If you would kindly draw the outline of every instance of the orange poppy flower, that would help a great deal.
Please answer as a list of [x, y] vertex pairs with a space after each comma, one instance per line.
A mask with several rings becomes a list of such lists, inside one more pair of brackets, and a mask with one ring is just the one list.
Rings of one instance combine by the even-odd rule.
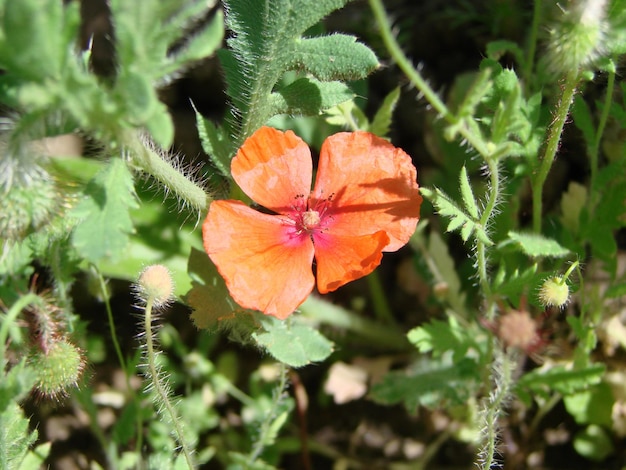
[[290, 131], [283, 132], [269, 127], [262, 127], [246, 140], [231, 163], [232, 176], [241, 189], [254, 201], [275, 214], [262, 213], [235, 200], [220, 200], [212, 203], [203, 226], [203, 243], [206, 251], [222, 276], [234, 300], [243, 307], [260, 311], [284, 320], [306, 299], [316, 285], [311, 266], [315, 257], [316, 265], [317, 287], [320, 293], [330, 292], [351, 281], [369, 274], [380, 264], [383, 251], [395, 251], [407, 243], [418, 222], [421, 198], [416, 180], [416, 171], [408, 154], [369, 132], [344, 132], [329, 136], [322, 145], [315, 185], [311, 192], [313, 170], [310, 150], [306, 143]]

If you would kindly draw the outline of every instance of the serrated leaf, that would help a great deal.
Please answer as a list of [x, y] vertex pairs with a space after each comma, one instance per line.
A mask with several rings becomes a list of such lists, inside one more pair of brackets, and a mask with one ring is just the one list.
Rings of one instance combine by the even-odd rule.
[[137, 207], [132, 176], [124, 161], [116, 158], [111, 160], [108, 165], [95, 176], [87, 185], [84, 191], [84, 197], [71, 212], [71, 216], [82, 220], [72, 233], [72, 244], [79, 254], [85, 259], [91, 262], [96, 263], [105, 258], [121, 257], [128, 242], [128, 238], [133, 229], [133, 225], [129, 213], [130, 209]]
[[368, 127], [368, 131], [374, 134], [385, 138], [389, 132], [391, 124], [393, 111], [394, 111], [398, 102], [400, 95], [400, 87], [396, 87], [385, 97], [382, 104], [376, 113], [371, 123]]
[[407, 336], [410, 342], [416, 346], [420, 352], [433, 352], [435, 356], [439, 356], [446, 352], [453, 352], [454, 361], [462, 359], [468, 350], [473, 344], [473, 339], [468, 334], [468, 330], [463, 328], [451, 316], [447, 322], [434, 320], [422, 326], [410, 330]]
[[459, 184], [461, 188], [461, 196], [465, 205], [465, 207], [469, 213], [469, 215], [475, 219], [478, 219], [478, 204], [476, 204], [476, 199], [474, 199], [474, 192], [472, 191], [472, 187], [470, 183], [469, 177], [467, 174], [467, 169], [464, 164], [462, 169], [461, 167], [461, 173], [459, 176]]
[[37, 439], [37, 430], [29, 431], [29, 420], [24, 416], [24, 412], [17, 403], [13, 402], [0, 414], [0, 468], [5, 469], [20, 469], [20, 465], [27, 453], [29, 448]]
[[374, 53], [366, 46], [357, 42], [355, 37], [342, 34], [331, 35], [313, 38], [302, 39], [296, 42], [288, 69], [301, 70], [324, 82], [339, 80], [346, 81], [352, 81], [364, 78], [378, 67], [378, 61]]
[[517, 384], [517, 388], [523, 389], [527, 389], [544, 396], [548, 396], [550, 391], [557, 392], [565, 395], [569, 395], [586, 389], [592, 385], [598, 384], [601, 380], [604, 374], [606, 367], [602, 364], [593, 364], [585, 368], [579, 369], [568, 369], [563, 366], [556, 366], [548, 368], [536, 369], [526, 374], [520, 378]]
[[415, 412], [419, 406], [425, 406], [431, 408], [462, 404], [474, 393], [476, 382], [480, 374], [478, 364], [468, 358], [464, 358], [455, 363], [434, 361], [430, 360], [421, 364], [411, 370], [387, 373], [381, 381], [371, 387], [370, 396], [375, 402], [390, 405], [402, 403], [411, 412]]
[[354, 98], [354, 92], [345, 84], [338, 82], [325, 83], [312, 78], [301, 78], [271, 94], [270, 101], [271, 110], [269, 116], [280, 114], [305, 115], [315, 115], [324, 110], [331, 108]]
[[311, 327], [294, 319], [290, 321], [283, 321], [270, 316], [266, 316], [260, 320], [265, 331], [253, 333], [252, 337], [259, 345], [279, 361], [295, 368], [304, 366], [314, 362], [324, 361], [333, 351], [333, 343]]
[[223, 176], [230, 178], [230, 152], [231, 144], [229, 139], [224, 133], [222, 128], [215, 125], [209, 120], [205, 118], [196, 110], [194, 105], [194, 108], [199, 136], [203, 149]]
[[508, 234], [508, 240], [504, 241], [500, 246], [505, 246], [511, 243], [514, 246], [525, 254], [532, 257], [564, 257], [571, 253], [569, 250], [563, 247], [556, 241], [537, 234], [526, 233], [526, 234], [510, 231]]
[[488, 245], [492, 245], [493, 243], [488, 236], [484, 227], [461, 209], [448, 195], [438, 188], [433, 191], [426, 188], [421, 188], [420, 191], [422, 195], [431, 201], [441, 215], [451, 219], [447, 229], [448, 232], [457, 230], [461, 227], [461, 233], [463, 241], [467, 241], [472, 234], [479, 240]]
[[326, 123], [336, 126], [350, 128], [355, 122], [358, 129], [367, 129], [369, 125], [367, 117], [363, 111], [357, 105], [354, 100], [350, 100], [324, 111]]

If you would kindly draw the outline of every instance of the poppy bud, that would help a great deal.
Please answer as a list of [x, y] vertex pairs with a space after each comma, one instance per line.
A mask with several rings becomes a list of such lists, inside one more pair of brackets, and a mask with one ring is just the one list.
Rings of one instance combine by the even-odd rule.
[[29, 357], [29, 364], [35, 372], [37, 376], [36, 389], [42, 396], [52, 398], [57, 398], [65, 395], [68, 389], [77, 385], [77, 382], [84, 368], [84, 360], [81, 350], [70, 342], [65, 339], [52, 342], [45, 353], [39, 349]]
[[171, 275], [168, 269], [162, 265], [151, 265], [144, 269], [140, 275], [136, 285], [136, 291], [139, 298], [146, 302], [151, 299], [155, 308], [159, 308], [167, 306], [171, 301], [173, 297], [174, 287], [174, 283]]
[[569, 8], [565, 10], [561, 18], [551, 27], [546, 60], [552, 71], [560, 75], [571, 73], [577, 73], [599, 58], [602, 51], [602, 46], [606, 30], [605, 19], [606, 0], [575, 0], [570, 2]]

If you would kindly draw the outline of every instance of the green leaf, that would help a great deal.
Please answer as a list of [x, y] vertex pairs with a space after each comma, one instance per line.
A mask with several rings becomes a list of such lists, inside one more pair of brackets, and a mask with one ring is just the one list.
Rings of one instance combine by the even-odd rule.
[[201, 144], [204, 150], [210, 158], [212, 162], [217, 168], [223, 176], [230, 178], [230, 151], [231, 145], [230, 141], [223, 131], [223, 128], [215, 125], [209, 120], [205, 118], [196, 110], [194, 105], [194, 109], [196, 116], [196, 121]]
[[354, 94], [348, 86], [342, 83], [336, 82], [326, 83], [310, 78], [301, 78], [282, 88], [271, 94], [270, 101], [271, 110], [269, 114], [272, 116], [280, 114], [305, 115], [314, 115], [322, 111], [333, 107], [339, 104], [353, 99]]
[[[172, 73], [183, 68], [189, 64], [213, 55], [222, 43], [224, 35], [224, 20], [222, 10], [218, 10], [213, 17], [203, 28], [188, 39], [183, 45], [170, 59], [173, 63], [170, 67]], [[202, 5], [203, 1], [197, 4]]]
[[147, 128], [155, 142], [163, 149], [167, 149], [172, 145], [174, 137], [174, 124], [165, 104], [158, 102], [154, 111], [145, 123]]
[[459, 177], [460, 189], [462, 198], [466, 208], [470, 216], [475, 219], [479, 218], [478, 206], [474, 197], [467, 171], [466, 167], [463, 166]]
[[599, 462], [604, 460], [615, 451], [611, 436], [602, 427], [595, 425], [590, 425], [585, 429], [578, 432], [574, 437], [573, 446], [580, 455], [591, 460]]
[[536, 369], [526, 374], [520, 378], [517, 384], [517, 388], [522, 390], [526, 389], [545, 397], [549, 396], [551, 391], [566, 395], [574, 394], [600, 382], [604, 374], [606, 367], [602, 364], [593, 364], [587, 367], [579, 369], [569, 369], [563, 366], [556, 366], [548, 368]]
[[261, 321], [264, 331], [253, 333], [253, 339], [276, 359], [294, 368], [305, 366], [313, 362], [324, 361], [333, 351], [333, 344], [316, 330], [309, 326], [294, 319], [283, 321], [270, 316], [264, 316]]
[[610, 427], [612, 426], [612, 408], [615, 402], [614, 396], [610, 386], [606, 382], [602, 382], [578, 393], [566, 396], [563, 400], [568, 413], [575, 419], [578, 424], [593, 424]]
[[12, 403], [21, 401], [32, 389], [37, 379], [37, 373], [26, 365], [26, 361], [22, 360], [18, 364], [14, 366], [5, 374], [0, 382], [0, 414], [4, 413]]
[[90, 181], [84, 191], [84, 197], [71, 212], [71, 216], [82, 220], [75, 229], [72, 236], [72, 243], [74, 247], [81, 256], [90, 262], [97, 263], [106, 258], [121, 258], [124, 254], [124, 250], [128, 242], [128, 236], [134, 230], [129, 211], [137, 205], [132, 176], [124, 161], [120, 159], [112, 159], [109, 164]]
[[4, 2], [4, 9], [2, 17], [2, 29], [4, 33], [4, 40], [0, 52], [0, 61], [3, 67], [10, 73], [15, 73], [33, 80], [42, 80], [48, 77], [59, 78], [66, 49], [70, 45], [64, 43], [65, 36], [63, 32], [64, 14], [64, 8], [62, 3], [55, 0], [22, 0]]
[[475, 393], [480, 372], [478, 364], [469, 358], [464, 358], [455, 363], [429, 360], [422, 363], [407, 371], [391, 372], [385, 375], [381, 381], [372, 386], [369, 396], [376, 402], [386, 405], [403, 404], [411, 412], [415, 412], [419, 406], [425, 406], [431, 409], [463, 404]]
[[320, 81], [332, 81], [337, 80], [352, 81], [364, 78], [378, 67], [378, 61], [374, 53], [366, 46], [356, 42], [356, 37], [340, 34], [334, 34], [315, 38], [303, 39], [296, 41], [291, 60], [286, 68], [294, 70], [301, 70], [312, 75]]
[[449, 317], [448, 322], [434, 320], [422, 326], [413, 329], [409, 331], [408, 336], [409, 341], [417, 347], [419, 351], [423, 353], [432, 351], [435, 356], [439, 356], [447, 352], [453, 352], [453, 357], [455, 361], [461, 360], [475, 343], [474, 339], [475, 335], [467, 328], [462, 327], [453, 317]]
[[398, 102], [400, 95], [400, 87], [396, 87], [385, 97], [382, 104], [376, 113], [371, 123], [367, 129], [369, 132], [382, 137], [386, 137], [389, 132], [391, 124], [393, 111], [394, 111]]
[[463, 241], [467, 241], [472, 234], [479, 240], [488, 245], [493, 245], [484, 227], [476, 220], [468, 214], [463, 211], [450, 197], [437, 187], [434, 191], [426, 188], [420, 188], [421, 194], [431, 201], [441, 215], [451, 219], [449, 223], [446, 231], [450, 232], [460, 230]]
[[508, 234], [508, 239], [501, 243], [499, 247], [511, 245], [525, 254], [532, 257], [563, 257], [569, 255], [570, 251], [562, 246], [556, 241], [545, 237], [541, 235], [528, 233], [526, 234], [510, 231]]
[[17, 403], [13, 402], [0, 414], [0, 468], [5, 469], [22, 469], [21, 465], [28, 451], [29, 447], [35, 443], [38, 434], [36, 430], [29, 432], [29, 420], [24, 416], [24, 412]]
[[[226, 2], [226, 23], [233, 35], [226, 41], [230, 49], [218, 51], [227, 84], [227, 94], [231, 99], [233, 116], [241, 117], [241, 121], [232, 121], [234, 128], [231, 132], [235, 137], [233, 143], [235, 148], [278, 111], [283, 112], [285, 107], [276, 102], [275, 87], [286, 71], [297, 69], [307, 71], [325, 80], [343, 79], [364, 76], [372, 70], [372, 55], [364, 45], [356, 44], [353, 39], [343, 35], [333, 35], [320, 38], [302, 38], [305, 31], [335, 9], [341, 8], [348, 0], [321, 0], [313, 2], [306, 0], [231, 0]], [[312, 111], [317, 115], [321, 109], [313, 110], [308, 106], [299, 106], [299, 111]]]
[[52, 442], [46, 442], [36, 446], [35, 448], [29, 451], [19, 465], [19, 470], [39, 470], [45, 467], [44, 463], [48, 456], [51, 450]]

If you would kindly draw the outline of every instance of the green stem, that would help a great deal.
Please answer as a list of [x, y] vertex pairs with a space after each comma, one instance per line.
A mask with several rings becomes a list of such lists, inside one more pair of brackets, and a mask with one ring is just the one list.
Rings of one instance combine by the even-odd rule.
[[[490, 181], [490, 187], [488, 199], [480, 220], [480, 224], [485, 227], [492, 218], [494, 210], [499, 198], [500, 178], [498, 160], [491, 158], [487, 158], [486, 161], [489, 169]], [[491, 288], [488, 270], [487, 247], [484, 241], [477, 238], [476, 244], [477, 256], [477, 269], [482, 292], [491, 305]], [[487, 309], [488, 320], [492, 320], [493, 309], [489, 305]]]
[[[390, 27], [390, 23], [383, 6], [381, 0], [369, 0], [369, 4], [379, 28], [381, 37], [392, 59], [433, 108], [438, 113], [450, 124], [458, 124], [459, 118], [450, 112], [448, 108], [417, 70], [412, 65], [410, 61], [402, 51], [393, 34]], [[490, 154], [486, 144], [481, 136], [474, 133], [463, 124], [458, 130], [459, 134], [484, 158], [488, 158]]]
[[540, 161], [538, 169], [531, 178], [532, 195], [533, 205], [533, 229], [535, 233], [540, 233], [542, 224], [543, 206], [542, 196], [544, 183], [555, 159], [562, 133], [576, 89], [579, 78], [578, 73], [570, 73], [566, 78], [562, 86], [562, 94], [559, 100], [554, 117], [548, 131], [548, 139], [545, 148], [544, 154]]
[[125, 374], [127, 383], [128, 390], [131, 390], [129, 379], [129, 371], [118, 340], [116, 331], [114, 318], [109, 300], [109, 295], [105, 280], [99, 270], [94, 266], [91, 267], [96, 274], [100, 287], [101, 293], [103, 297], [108, 320], [111, 339], [119, 362]]
[[484, 427], [485, 431], [485, 444], [481, 452], [482, 461], [480, 463], [480, 467], [484, 470], [490, 470], [494, 462], [498, 437], [498, 419], [501, 414], [505, 402], [509, 394], [512, 383], [512, 377], [516, 362], [510, 355], [505, 353], [501, 357], [499, 362], [496, 358], [495, 365], [499, 370], [494, 371], [495, 381], [495, 390], [491, 393], [486, 406]]
[[0, 367], [2, 367], [2, 371], [4, 371], [5, 363], [5, 349], [8, 338], [10, 328], [14, 323], [21, 312], [30, 305], [36, 303], [44, 303], [39, 296], [33, 293], [29, 293], [17, 299], [5, 315], [0, 316], [2, 318], [2, 322], [0, 325]]
[[180, 421], [172, 403], [169, 398], [169, 392], [161, 380], [160, 371], [156, 363], [156, 353], [153, 339], [152, 318], [153, 298], [149, 297], [146, 303], [144, 319], [144, 326], [146, 345], [146, 357], [149, 374], [156, 394], [158, 398], [158, 409], [162, 406], [164, 411], [169, 415], [179, 444], [185, 457], [189, 469], [194, 470], [194, 465], [190, 450], [186, 441]]
[[189, 179], [161, 156], [142, 141], [138, 134], [132, 134], [124, 140], [124, 145], [129, 148], [132, 162], [144, 171], [153, 177], [176, 195], [186, 205], [192, 209], [201, 212], [205, 212], [212, 199], [204, 190], [204, 189]]
[[246, 468], [251, 468], [252, 466], [261, 454], [270, 438], [274, 422], [276, 420], [279, 406], [283, 402], [286, 388], [287, 386], [287, 366], [280, 362], [280, 373], [279, 382], [273, 393], [273, 399], [270, 410], [266, 413], [265, 418], [262, 423], [256, 441], [248, 458]]
[[389, 305], [377, 270], [375, 270], [366, 277], [369, 289], [369, 293], [372, 301], [373, 310], [376, 317], [380, 322], [388, 324], [394, 324], [395, 322], [393, 314]]

